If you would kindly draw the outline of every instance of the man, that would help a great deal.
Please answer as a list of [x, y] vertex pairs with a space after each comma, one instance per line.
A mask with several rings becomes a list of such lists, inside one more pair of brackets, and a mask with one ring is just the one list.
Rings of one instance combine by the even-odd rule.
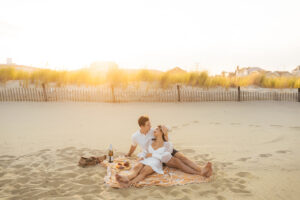
[[138, 157], [140, 157], [140, 159], [144, 156], [143, 153], [148, 147], [150, 142], [154, 136], [154, 131], [155, 130], [151, 129], [151, 124], [149, 118], [146, 116], [141, 116], [138, 120], [138, 124], [140, 128], [139, 130], [132, 135], [132, 144], [129, 151], [126, 155], [126, 156], [130, 157], [135, 150], [138, 144], [142, 150], [142, 152], [138, 154]]
[[[146, 151], [151, 141], [154, 136], [154, 131], [155, 130], [151, 129], [151, 125], [149, 117], [145, 116], [141, 116], [140, 118], [139, 116], [138, 123], [140, 128], [137, 132], [132, 135], [132, 144], [129, 151], [126, 155], [126, 156], [130, 157], [134, 152], [138, 144], [142, 150], [142, 153], [138, 153], [139, 160], [143, 159], [143, 157], [147, 157], [149, 155], [143, 155], [143, 151], [144, 152], [148, 152]], [[203, 169], [195, 163], [186, 157], [180, 152], [179, 152], [175, 149], [173, 149], [172, 156], [172, 158], [165, 163], [164, 164], [170, 167], [177, 168], [187, 173], [194, 174], [200, 174], [206, 176], [210, 176], [212, 172], [212, 170], [211, 163], [208, 163]], [[167, 128], [163, 126], [162, 130], [167, 137], [168, 137]], [[136, 173], [140, 173], [138, 168], [136, 169]]]

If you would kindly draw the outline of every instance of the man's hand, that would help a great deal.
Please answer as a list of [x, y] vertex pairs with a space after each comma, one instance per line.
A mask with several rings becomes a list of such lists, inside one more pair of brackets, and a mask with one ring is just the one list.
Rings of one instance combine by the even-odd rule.
[[144, 158], [142, 157], [137, 160], [139, 161], [144, 160]]
[[137, 146], [131, 145], [129, 152], [124, 156], [126, 157], [130, 157], [133, 153], [135, 150]]
[[151, 153], [147, 153], [146, 158], [151, 157], [152, 157], [152, 154]]

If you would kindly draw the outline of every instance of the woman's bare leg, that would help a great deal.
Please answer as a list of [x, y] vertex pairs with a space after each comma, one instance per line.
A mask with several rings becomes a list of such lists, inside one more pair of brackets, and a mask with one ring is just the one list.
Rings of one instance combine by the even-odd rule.
[[144, 165], [141, 163], [139, 163], [135, 165], [133, 169], [132, 169], [130, 174], [126, 175], [128, 176], [116, 174], [116, 176], [115, 176], [118, 182], [122, 181], [123, 182], [128, 182], [137, 176], [138, 176], [138, 175], [142, 169]]
[[168, 163], [165, 164], [170, 167], [176, 168], [186, 173], [193, 174], [202, 175], [200, 171], [195, 170], [187, 165], [179, 159], [175, 157], [172, 157]]
[[127, 183], [123, 182], [119, 182], [121, 187], [124, 188], [126, 188], [145, 179], [146, 177], [154, 172], [152, 168], [149, 166], [145, 165], [142, 169], [140, 173], [135, 178], [128, 182]]
[[194, 162], [189, 159], [180, 152], [177, 152], [174, 156], [179, 159], [184, 163], [190, 167], [191, 168], [198, 171], [198, 172], [202, 172], [200, 171], [202, 170], [200, 166], [199, 166]]

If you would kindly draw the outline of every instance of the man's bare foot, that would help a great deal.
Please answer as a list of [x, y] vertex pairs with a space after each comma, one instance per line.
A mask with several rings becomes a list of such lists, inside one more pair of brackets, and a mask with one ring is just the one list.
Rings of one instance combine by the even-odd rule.
[[117, 174], [115, 176], [116, 180], [120, 183], [121, 182], [126, 183], [130, 182], [129, 181], [128, 177]]
[[202, 172], [202, 176], [209, 177], [212, 175], [212, 170], [213, 172], [212, 167], [212, 163], [208, 162], [205, 167], [204, 167]]

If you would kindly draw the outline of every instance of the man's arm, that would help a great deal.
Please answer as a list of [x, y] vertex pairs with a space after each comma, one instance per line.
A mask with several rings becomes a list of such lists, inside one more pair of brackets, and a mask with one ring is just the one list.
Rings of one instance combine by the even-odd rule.
[[129, 152], [125, 155], [129, 157], [133, 154], [133, 153], [135, 150], [137, 146], [138, 145], [133, 146], [135, 145], [131, 145]]

